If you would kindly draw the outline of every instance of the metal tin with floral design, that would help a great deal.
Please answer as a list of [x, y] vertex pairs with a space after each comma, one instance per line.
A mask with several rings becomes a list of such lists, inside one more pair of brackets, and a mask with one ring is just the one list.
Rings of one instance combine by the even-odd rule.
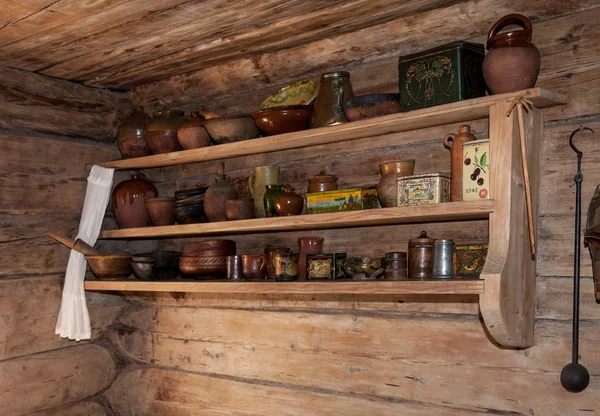
[[450, 201], [450, 176], [442, 173], [433, 173], [429, 174], [415, 175], [398, 177], [397, 182], [397, 206], [415, 205], [448, 202]]

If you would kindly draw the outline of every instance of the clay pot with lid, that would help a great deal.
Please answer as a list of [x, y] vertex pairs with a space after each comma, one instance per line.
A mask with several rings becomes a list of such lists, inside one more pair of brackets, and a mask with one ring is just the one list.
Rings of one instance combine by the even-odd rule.
[[397, 177], [400, 176], [412, 175], [414, 170], [415, 160], [410, 158], [409, 160], [397, 161], [385, 161], [380, 164], [381, 178], [377, 187], [379, 199], [383, 207], [393, 207], [397, 206]]
[[117, 132], [117, 137], [119, 149], [123, 159], [147, 156], [152, 154], [145, 141], [144, 136], [147, 124], [151, 119], [144, 111], [143, 106], [135, 106], [131, 114], [120, 123]]
[[294, 188], [288, 185], [284, 185], [284, 192], [280, 194], [276, 197], [274, 201], [274, 205], [276, 212], [279, 216], [288, 216], [299, 215], [302, 213], [304, 206], [304, 199], [301, 195], [294, 193]]
[[198, 111], [191, 113], [191, 118], [184, 122], [178, 130], [176, 135], [181, 146], [184, 150], [187, 150], [209, 146], [211, 138], [204, 126], [207, 120], [220, 117], [220, 116], [205, 109], [201, 109]]
[[445, 147], [451, 149], [451, 201], [462, 201], [463, 175], [463, 143], [476, 140], [476, 137], [471, 132], [469, 124], [460, 126], [458, 135], [453, 134], [449, 134], [445, 137], [444, 142]]
[[[519, 14], [509, 14], [496, 22], [489, 31], [487, 45], [488, 52], [483, 62], [483, 73], [485, 81], [490, 91], [494, 94], [513, 92], [534, 87], [540, 70], [540, 55], [539, 51], [532, 42], [532, 24], [528, 18]], [[500, 30], [510, 25], [519, 25], [524, 30], [515, 30], [499, 34]]]
[[327, 175], [325, 171], [320, 171], [319, 175], [313, 176], [308, 178], [308, 189], [307, 193], [323, 192], [337, 190], [337, 182], [338, 178], [333, 175]]
[[224, 170], [224, 162], [219, 162], [217, 166], [217, 172], [215, 184], [209, 187], [204, 196], [204, 210], [210, 222], [226, 221], [226, 201], [231, 200], [238, 199], [238, 193], [236, 189], [232, 184], [228, 183]]
[[131, 176], [131, 180], [124, 181], [120, 183], [114, 188], [111, 201], [117, 224], [119, 228], [132, 228], [147, 227], [151, 225], [151, 220], [145, 204], [146, 199], [154, 198], [158, 196], [158, 192], [156, 187], [151, 182], [141, 179], [139, 174], [135, 174]]
[[153, 113], [153, 119], [148, 123], [144, 137], [145, 142], [153, 154], [161, 154], [183, 150], [177, 138], [177, 131], [185, 121], [184, 116], [184, 112], [179, 110], [161, 110]]

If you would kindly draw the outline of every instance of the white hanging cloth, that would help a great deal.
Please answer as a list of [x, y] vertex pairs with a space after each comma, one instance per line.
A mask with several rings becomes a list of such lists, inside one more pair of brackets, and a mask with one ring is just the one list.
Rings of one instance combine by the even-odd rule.
[[[55, 333], [61, 337], [78, 341], [91, 338], [91, 329], [85, 295], [84, 282], [86, 267], [85, 255], [71, 249], [65, 277], [61, 307], [56, 326]], [[93, 247], [98, 237], [109, 200], [113, 181], [114, 169], [93, 166], [90, 174], [87, 179], [88, 183], [77, 238]]]

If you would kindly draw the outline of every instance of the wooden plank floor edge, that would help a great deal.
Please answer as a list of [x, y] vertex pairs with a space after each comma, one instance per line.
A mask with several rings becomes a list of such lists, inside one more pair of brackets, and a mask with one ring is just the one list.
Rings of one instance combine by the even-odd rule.
[[85, 281], [85, 289], [92, 291], [152, 292], [184, 292], [207, 293], [262, 294], [362, 294], [368, 295], [421, 294], [436, 294], [440, 295], [455, 294], [481, 294], [484, 290], [484, 280], [478, 280], [456, 279], [457, 280], [421, 281], [338, 281], [316, 282], [213, 282], [184, 281], [154, 282], [135, 281], [131, 280], [123, 281]]
[[231, 158], [255, 154], [271, 152], [358, 139], [366, 137], [393, 133], [448, 124], [456, 122], [464, 122], [487, 117], [490, 105], [500, 101], [511, 101], [516, 97], [524, 95], [533, 102], [535, 107], [544, 108], [567, 103], [569, 98], [563, 95], [539, 88], [535, 88], [518, 92], [478, 98], [402, 113], [348, 123], [336, 126], [326, 127], [214, 146], [137, 158], [112, 161], [100, 164], [101, 166], [118, 169], [136, 169], [160, 167]]
[[479, 201], [455, 202], [375, 209], [330, 213], [233, 221], [125, 229], [109, 230], [102, 232], [100, 238], [108, 239], [129, 238], [157, 238], [226, 234], [235, 234], [257, 232], [286, 231], [341, 228], [347, 227], [439, 221], [444, 221], [487, 218], [494, 209], [494, 200], [481, 200]]

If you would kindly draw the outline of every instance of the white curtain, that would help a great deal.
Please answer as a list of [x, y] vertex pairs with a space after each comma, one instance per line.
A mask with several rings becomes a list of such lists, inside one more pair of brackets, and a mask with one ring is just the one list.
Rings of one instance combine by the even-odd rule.
[[[84, 288], [84, 282], [86, 267], [86, 261], [84, 255], [78, 252], [71, 250], [66, 272], [61, 307], [55, 331], [61, 337], [79, 341], [79, 340], [91, 338], [91, 330]], [[95, 244], [98, 237], [109, 200], [113, 181], [114, 169], [104, 168], [94, 165], [89, 176], [85, 199], [77, 238], [82, 240], [91, 246]]]

